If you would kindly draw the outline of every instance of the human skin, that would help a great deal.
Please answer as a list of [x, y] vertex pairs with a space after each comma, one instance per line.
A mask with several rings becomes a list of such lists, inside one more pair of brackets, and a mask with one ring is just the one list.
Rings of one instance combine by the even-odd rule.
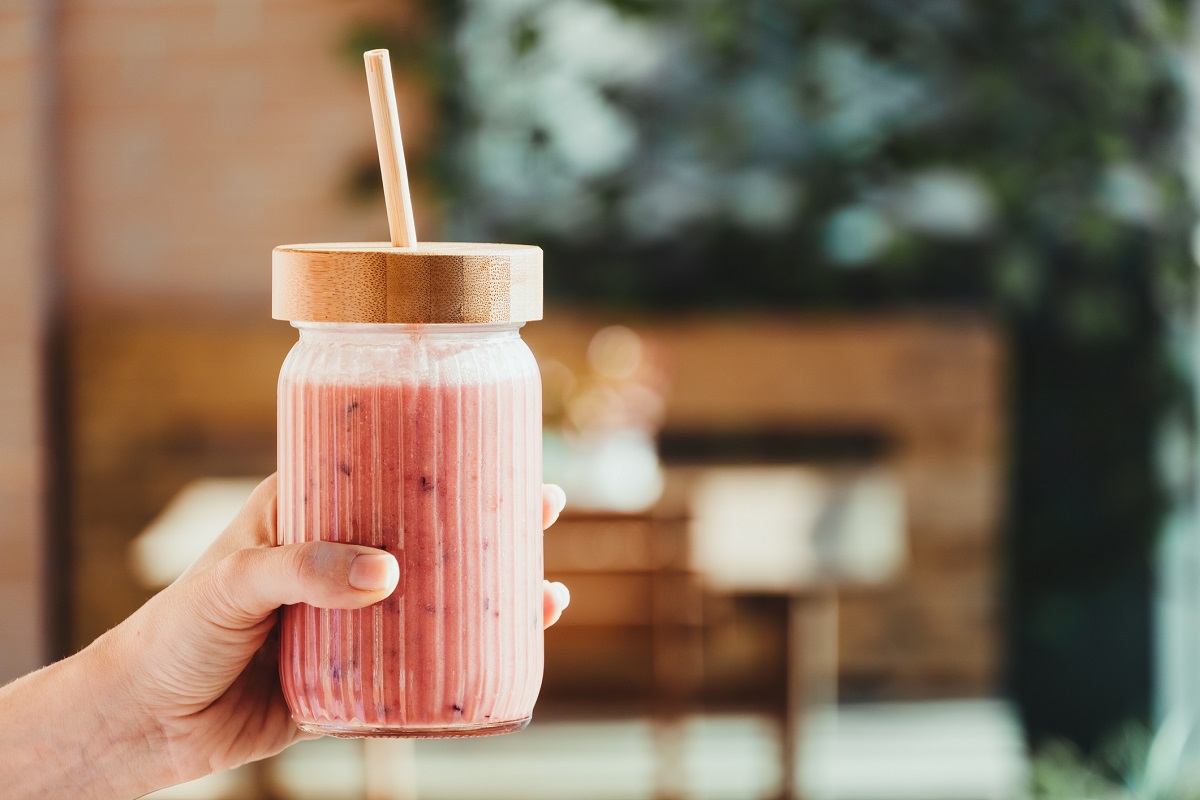
[[[298, 602], [329, 608], [361, 608], [384, 599], [395, 589], [399, 571], [393, 556], [372, 548], [325, 541], [276, 547], [276, 480], [273, 476], [260, 484], [233, 522], [185, 574], [81, 652], [0, 688], [0, 785], [6, 798], [130, 798], [275, 754], [296, 741], [315, 737], [299, 730], [291, 718], [278, 682], [277, 607]], [[563, 585], [546, 583], [544, 593], [546, 626], [556, 621], [570, 599]], [[566, 501], [561, 489], [548, 485], [543, 492], [543, 527], [553, 524]]]

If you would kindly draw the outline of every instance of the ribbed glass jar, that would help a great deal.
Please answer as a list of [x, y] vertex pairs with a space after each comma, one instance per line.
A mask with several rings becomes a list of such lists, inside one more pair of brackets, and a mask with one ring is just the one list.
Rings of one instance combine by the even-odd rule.
[[319, 540], [346, 542], [384, 549], [398, 557], [401, 583], [389, 599], [362, 610], [324, 610], [300, 604], [283, 608], [281, 624], [281, 681], [287, 701], [300, 728], [329, 735], [435, 737], [481, 735], [519, 730], [528, 723], [543, 675], [543, 649], [541, 485], [541, 387], [536, 361], [518, 334], [519, 323], [456, 325], [297, 323], [301, 337], [286, 359], [279, 379], [279, 543]]

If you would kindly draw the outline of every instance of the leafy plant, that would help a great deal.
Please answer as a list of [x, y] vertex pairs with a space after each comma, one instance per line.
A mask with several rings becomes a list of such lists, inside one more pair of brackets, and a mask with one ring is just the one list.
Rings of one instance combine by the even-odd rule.
[[457, 238], [537, 242], [547, 250], [546, 292], [553, 297], [625, 309], [757, 308], [820, 312], [907, 308], [966, 308], [996, 315], [1011, 340], [1012, 439], [1007, 545], [1010, 683], [1033, 734], [1061, 733], [1088, 744], [1118, 720], [1146, 715], [1149, 680], [1150, 556], [1168, 500], [1156, 468], [1156, 438], [1168, 416], [1189, 436], [1191, 376], [1172, 347], [1171, 327], [1190, 317], [1195, 279], [1187, 242], [1195, 215], [1179, 168], [1183, 105], [1176, 46], [1187, 9], [1182, 0], [676, 0], [458, 0], [427, 4], [422, 73], [436, 85], [442, 126], [434, 168], [444, 195], [448, 235]]
[[1196, 732], [1179, 717], [1172, 717], [1155, 733], [1136, 721], [1128, 723], [1102, 741], [1091, 756], [1086, 756], [1071, 742], [1059, 739], [1050, 740], [1033, 755], [1030, 773], [1030, 795], [1035, 800], [1194, 800], [1200, 797], [1200, 763], [1194, 755], [1188, 756], [1187, 740]]

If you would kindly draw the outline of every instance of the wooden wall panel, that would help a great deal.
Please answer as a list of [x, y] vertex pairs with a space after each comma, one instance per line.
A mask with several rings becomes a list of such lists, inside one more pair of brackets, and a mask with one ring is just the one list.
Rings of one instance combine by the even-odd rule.
[[[990, 694], [998, 690], [1002, 612], [998, 592], [999, 532], [1004, 470], [1004, 358], [999, 335], [981, 319], [914, 317], [815, 320], [764, 318], [629, 321], [659, 345], [673, 366], [674, 385], [667, 403], [667, 427], [819, 432], [833, 426], [852, 425], [882, 434], [895, 445], [888, 457], [905, 489], [908, 518], [908, 562], [903, 573], [887, 585], [843, 591], [839, 638], [840, 676], [850, 695], [889, 697]], [[274, 377], [296, 333], [285, 324], [268, 321], [265, 306], [255, 318], [185, 319], [162, 316], [93, 316], [82, 319], [72, 338], [77, 384], [76, 537], [82, 555], [78, 634], [82, 642], [131, 611], [146, 592], [131, 584], [125, 562], [127, 543], [186, 481], [206, 475], [266, 474], [274, 463]], [[551, 307], [544, 321], [527, 325], [523, 334], [539, 358], [577, 362], [591, 335], [609, 320]], [[938, 392], [922, 392], [913, 387], [938, 386]], [[579, 597], [581, 615], [590, 603]]]

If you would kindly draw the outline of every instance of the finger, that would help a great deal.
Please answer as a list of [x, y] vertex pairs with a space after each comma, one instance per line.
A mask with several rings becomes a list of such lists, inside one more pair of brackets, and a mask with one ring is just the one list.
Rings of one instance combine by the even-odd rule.
[[566, 495], [562, 488], [554, 484], [543, 484], [543, 529], [548, 528], [556, 521], [566, 504]]
[[563, 583], [544, 581], [544, 627], [548, 628], [557, 622], [570, 601], [570, 592]]
[[233, 520], [205, 551], [182, 575], [186, 576], [198, 573], [213, 566], [229, 555], [244, 548], [272, 546], [276, 544], [277, 514], [277, 476], [273, 474], [259, 483]]
[[361, 608], [383, 600], [395, 590], [401, 577], [399, 564], [392, 554], [370, 547], [328, 542], [308, 542], [285, 546], [242, 549], [224, 558], [206, 574], [208, 602], [201, 607], [211, 612], [214, 621], [233, 627], [253, 626], [265, 619], [279, 606], [303, 602], [317, 607], [346, 609]]

